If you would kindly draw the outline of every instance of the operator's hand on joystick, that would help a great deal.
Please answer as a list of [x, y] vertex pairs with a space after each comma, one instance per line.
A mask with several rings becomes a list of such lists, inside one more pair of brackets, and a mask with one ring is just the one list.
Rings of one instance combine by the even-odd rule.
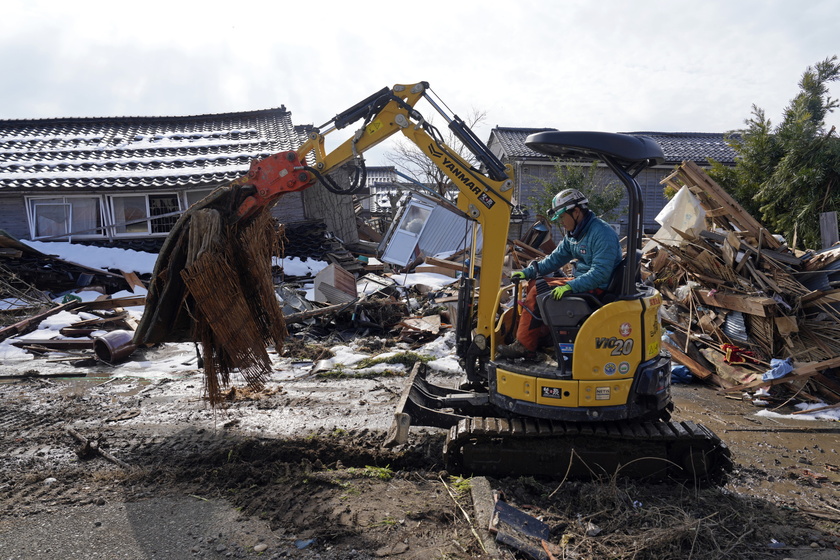
[[511, 279], [518, 279], [520, 280], [525, 279], [525, 273], [522, 271], [514, 271], [511, 275]]

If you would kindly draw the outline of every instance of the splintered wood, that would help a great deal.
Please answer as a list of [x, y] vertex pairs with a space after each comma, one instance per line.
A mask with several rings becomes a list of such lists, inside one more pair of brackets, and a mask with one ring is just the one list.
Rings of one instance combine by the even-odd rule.
[[[657, 287], [665, 298], [668, 310], [663, 316], [664, 325], [678, 334], [666, 344], [674, 360], [687, 366], [696, 377], [713, 381], [732, 390], [760, 385], [761, 373], [767, 371], [772, 359], [788, 359], [801, 371], [821, 372], [835, 367], [840, 351], [840, 267], [832, 264], [840, 260], [840, 249], [798, 255], [793, 253], [751, 216], [700, 168], [692, 162], [685, 162], [662, 182], [676, 189], [688, 188], [706, 212], [707, 230], [693, 236], [679, 232], [682, 238], [680, 243], [660, 243], [646, 255], [647, 270], [642, 273], [654, 278]], [[822, 374], [806, 376], [811, 388], [790, 385], [799, 395], [814, 398], [812, 392], [831, 402], [840, 402], [840, 386]], [[818, 364], [831, 364], [821, 369]]]
[[222, 390], [229, 385], [232, 372], [239, 372], [252, 389], [260, 389], [271, 371], [271, 361], [266, 347], [272, 345], [280, 352], [286, 333], [285, 321], [274, 291], [270, 260], [280, 252], [278, 228], [265, 209], [243, 224], [231, 218], [237, 195], [237, 190], [225, 186], [185, 213], [173, 229], [160, 253], [147, 297], [147, 307], [134, 339], [138, 344], [188, 340], [201, 342], [207, 398], [214, 407], [223, 401]]

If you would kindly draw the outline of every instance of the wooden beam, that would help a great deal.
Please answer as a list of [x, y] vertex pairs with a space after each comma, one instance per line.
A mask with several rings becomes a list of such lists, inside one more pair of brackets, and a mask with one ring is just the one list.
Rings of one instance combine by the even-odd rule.
[[814, 376], [826, 370], [840, 366], [840, 357], [835, 357], [825, 361], [808, 363], [795, 369], [784, 377], [773, 379], [768, 381], [760, 380], [728, 389], [722, 392], [729, 392], [738, 391], [767, 386], [777, 385], [796, 381]]
[[674, 360], [687, 367], [695, 377], [702, 379], [706, 379], [712, 376], [713, 373], [690, 357], [674, 345], [668, 342], [663, 342], [663, 344], [670, 352]]
[[840, 302], [840, 289], [834, 289], [836, 290], [822, 291], [815, 291], [805, 295], [800, 298], [800, 301], [803, 307], [808, 307], [818, 305], [835, 303]]
[[[435, 257], [426, 257], [424, 260], [425, 263], [431, 265], [458, 271], [463, 271], [468, 269], [468, 265], [462, 262], [456, 262], [448, 260], [433, 258]], [[480, 269], [481, 263], [480, 258], [476, 261], [475, 266]]]
[[706, 305], [732, 310], [763, 317], [768, 317], [773, 316], [769, 311], [769, 309], [776, 306], [776, 302], [773, 298], [752, 296], [747, 296], [718, 292], [712, 293], [708, 290], [695, 290], [695, 292]]
[[[701, 187], [705, 194], [720, 206], [727, 209], [729, 219], [747, 231], [757, 239], [764, 227], [755, 219], [699, 166], [692, 161], [684, 161], [680, 167], [689, 183]], [[767, 245], [774, 249], [780, 248], [781, 244], [773, 236], [766, 236]]]

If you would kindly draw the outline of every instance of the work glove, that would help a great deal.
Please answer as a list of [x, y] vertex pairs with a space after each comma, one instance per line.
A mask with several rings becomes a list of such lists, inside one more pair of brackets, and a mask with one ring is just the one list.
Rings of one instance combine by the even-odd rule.
[[571, 291], [571, 286], [567, 284], [555, 287], [551, 292], [552, 298], [556, 300], [560, 300], [566, 292]]
[[511, 279], [521, 279], [519, 280], [525, 279], [525, 273], [522, 271], [513, 271], [511, 275]]

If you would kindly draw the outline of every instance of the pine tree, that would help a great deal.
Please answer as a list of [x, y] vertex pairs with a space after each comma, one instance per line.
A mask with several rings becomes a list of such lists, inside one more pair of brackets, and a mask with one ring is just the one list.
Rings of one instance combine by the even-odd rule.
[[840, 64], [836, 55], [806, 69], [799, 83], [800, 91], [790, 102], [779, 125], [774, 128], [762, 109], [754, 105], [751, 118], [745, 121], [747, 128], [731, 134], [727, 140], [738, 155], [735, 168], [728, 168], [714, 161], [711, 176], [720, 183], [752, 214], [773, 232], [782, 234], [789, 243], [814, 248], [820, 244], [819, 213], [840, 210], [840, 143], [834, 127], [825, 131], [825, 117], [838, 106], [838, 101], [828, 96], [828, 85], [840, 78]]
[[593, 162], [587, 167], [579, 165], [573, 165], [554, 159], [552, 173], [548, 178], [532, 177], [542, 188], [538, 193], [528, 198], [529, 206], [540, 215], [546, 215], [551, 208], [553, 197], [562, 190], [569, 189], [577, 189], [583, 193], [589, 201], [589, 208], [597, 215], [608, 221], [618, 218], [618, 208], [624, 195], [624, 188], [616, 181], [604, 182], [599, 173], [598, 162]]

